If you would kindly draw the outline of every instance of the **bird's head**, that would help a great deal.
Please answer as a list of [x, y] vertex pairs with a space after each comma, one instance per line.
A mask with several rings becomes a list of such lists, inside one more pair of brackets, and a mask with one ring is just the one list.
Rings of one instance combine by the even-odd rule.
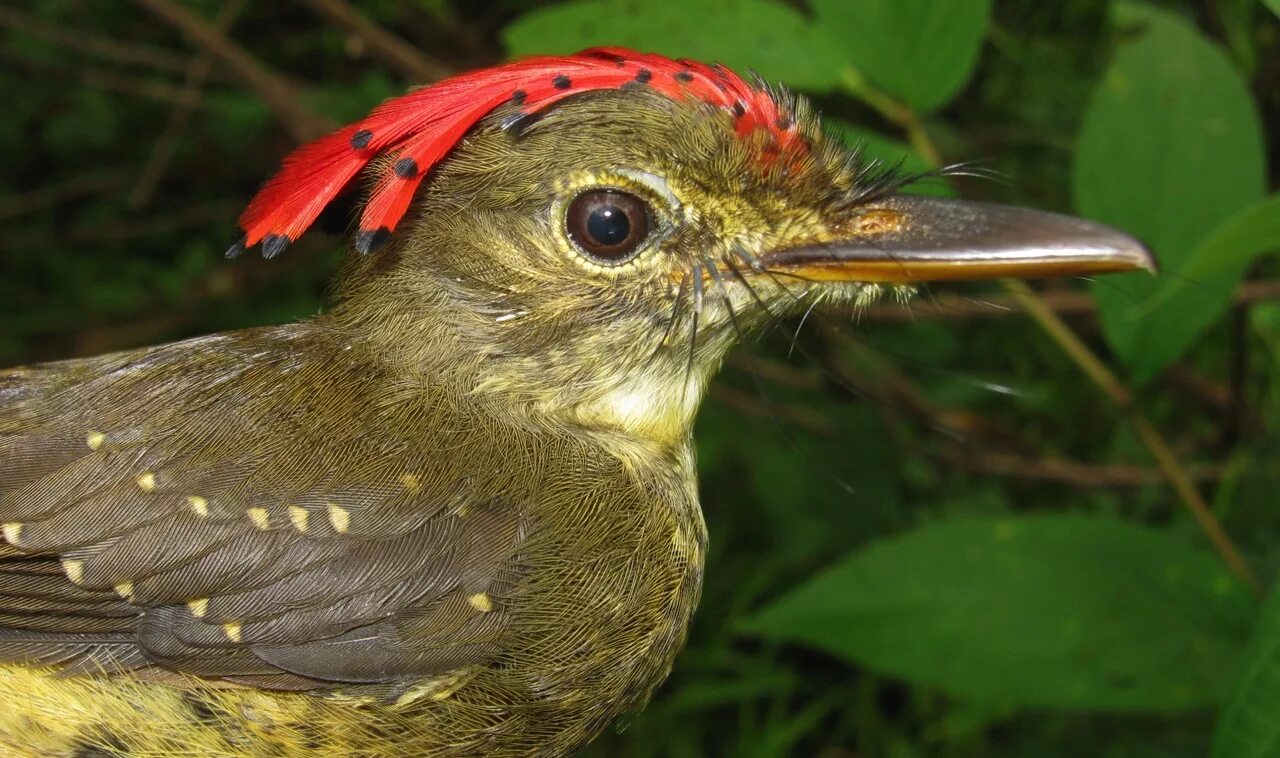
[[826, 134], [806, 103], [717, 67], [618, 50], [598, 50], [567, 57], [536, 58], [456, 77], [384, 104], [367, 118], [296, 152], [241, 217], [244, 236], [231, 252], [256, 244], [274, 256], [311, 224], [324, 206], [366, 170], [371, 176], [352, 256], [338, 287], [340, 302], [329, 323], [371, 346], [405, 376], [451, 377], [469, 393], [525, 405], [542, 415], [670, 443], [686, 438], [705, 384], [733, 343], [760, 324], [827, 301], [859, 306], [885, 293], [906, 297], [918, 283], [937, 280], [1076, 274], [1151, 268], [1151, 258], [1134, 240], [1095, 224], [1046, 213], [897, 194], [904, 178], [863, 158]]

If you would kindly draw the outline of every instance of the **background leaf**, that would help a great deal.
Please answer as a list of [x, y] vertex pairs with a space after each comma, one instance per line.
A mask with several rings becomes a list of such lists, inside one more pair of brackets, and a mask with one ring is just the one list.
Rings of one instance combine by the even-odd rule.
[[1034, 707], [1163, 710], [1190, 709], [1219, 701], [1230, 686], [1236, 657], [1252, 617], [1253, 602], [1210, 556], [1166, 534], [1104, 518], [1059, 515], [1016, 518], [960, 519], [925, 527], [875, 544], [844, 559], [742, 623], [739, 629], [751, 635], [809, 645], [854, 662], [959, 696]]
[[1214, 323], [1220, 319], [1230, 305], [1236, 288], [1249, 266], [1259, 255], [1280, 250], [1280, 196], [1273, 196], [1248, 208], [1222, 223], [1188, 255], [1177, 275], [1160, 278], [1156, 289], [1140, 303], [1134, 305], [1131, 315], [1136, 336], [1128, 357], [1136, 379], [1146, 381], [1174, 361]]
[[811, 0], [818, 23], [829, 29], [852, 65], [878, 87], [920, 110], [929, 111], [946, 104], [969, 79], [975, 66], [990, 16], [990, 0], [962, 0], [950, 2], [931, 0]]
[[[1265, 160], [1259, 118], [1242, 78], [1224, 54], [1179, 17], [1141, 5], [1123, 2], [1116, 4], [1116, 19], [1121, 28], [1140, 27], [1140, 37], [1122, 45], [1095, 91], [1082, 124], [1074, 167], [1074, 189], [1077, 208], [1082, 214], [1124, 229], [1148, 243], [1169, 275], [1180, 276], [1195, 245], [1214, 227], [1263, 195]], [[1100, 306], [1103, 330], [1112, 348], [1144, 377], [1152, 376], [1156, 364], [1137, 364], [1141, 340], [1140, 325], [1146, 301], [1162, 286], [1160, 279], [1133, 274], [1108, 278], [1093, 287]]]
[[1280, 755], [1280, 673], [1280, 587], [1278, 587], [1263, 608], [1247, 654], [1241, 667], [1242, 671], [1234, 694], [1220, 716], [1213, 745], [1212, 758], [1262, 758]]
[[[970, 690], [880, 672], [901, 669], [901, 645], [917, 645], [936, 618], [916, 612], [910, 626], [881, 625], [883, 664], [848, 666], [806, 645], [737, 635], [737, 624], [844, 560], [854, 546], [879, 543], [916, 526], [1034, 511], [1116, 517], [1168, 539], [1125, 539], [1123, 560], [1159, 573], [1169, 543], [1199, 545], [1195, 530], [1119, 412], [1104, 405], [1073, 364], [990, 283], [929, 286], [904, 306], [890, 297], [855, 314], [833, 308], [772, 326], [755, 346], [731, 355], [698, 416], [698, 484], [710, 537], [701, 603], [671, 676], [645, 709], [608, 729], [582, 754], [612, 758], [871, 756], [959, 758], [1204, 757], [1214, 737], [1213, 709], [1155, 713], [1173, 698], [1142, 684], [1124, 716], [1108, 711], [1037, 709], [948, 694]], [[1267, 170], [1269, 192], [1280, 190], [1274, 138], [1280, 128], [1280, 23], [1258, 0], [1149, 0], [1175, 15], [1112, 0], [983, 2], [984, 24], [934, 28], [928, 20], [971, 11], [964, 0], [878, 4], [884, 13], [931, 12], [923, 23], [885, 26], [870, 3], [802, 0], [498, 0], [344, 0], [443, 69], [465, 71], [523, 53], [619, 42], [753, 68], [810, 96], [827, 126], [910, 170], [926, 168], [904, 141], [935, 147], [942, 162], [970, 162], [1000, 172], [1007, 181], [948, 179], [912, 188], [1061, 211], [1070, 209], [1080, 123], [1109, 64], [1170, 22], [1182, 36], [1126, 67], [1127, 82], [1174, 84], [1113, 136], [1125, 138], [1105, 177], [1125, 203], [1161, 197], [1141, 231], [1180, 239], [1186, 260], [1262, 195], [1238, 192]], [[305, 318], [325, 307], [324, 287], [346, 253], [345, 207], [279, 259], [222, 259], [237, 213], [296, 141], [275, 110], [216, 53], [205, 85], [187, 89], [192, 62], [210, 52], [133, 3], [0, 0], [0, 87], [6, 94], [0, 142], [0, 365], [11, 366], [126, 349], [201, 334]], [[1220, 316], [1134, 402], [1170, 442], [1263, 582], [1280, 572], [1280, 255], [1253, 259], [1241, 303]], [[369, 36], [313, 10], [328, 3], [247, 3], [226, 36], [296, 91], [307, 106], [344, 123], [423, 80]], [[1167, 647], [1164, 624], [1186, 645], [1186, 606], [1213, 616], [1217, 602], [1198, 590], [1149, 608], [1169, 616], [1134, 624], [1121, 604], [1101, 655], [1154, 645]], [[1193, 331], [1216, 301], [1162, 250], [1167, 272], [1151, 279], [1152, 295], [1178, 279], [1178, 308], [1139, 318], [1135, 341], [1183, 336], [1159, 332], [1161, 322]], [[1268, 161], [1239, 161], [1239, 144], [1210, 130], [1242, 110], [1241, 83], [1249, 86], [1273, 153]], [[1089, 344], [1102, 340], [1092, 301], [1077, 282], [1058, 282], [1045, 295]], [[955, 598], [1005, 603], [1012, 624], [1044, 618], [1058, 584], [1007, 597], [979, 595], [952, 577]], [[986, 692], [991, 658], [1010, 646], [1010, 636], [993, 635], [966, 675], [959, 646], [936, 653], [954, 673]], [[1023, 550], [993, 582], [1040, 578], [1043, 550]], [[902, 96], [927, 79], [950, 93], [907, 114]], [[1099, 665], [1092, 654], [1046, 666], [1058, 682], [1069, 681], [1071, 661], [1094, 683]], [[1197, 666], [1245, 635], [1242, 621], [1187, 659]], [[1085, 565], [1076, 594], [1109, 589], [1117, 573]], [[238, 2], [171, 0], [210, 20]], [[974, 65], [931, 67], [951, 47], [973, 51]], [[849, 75], [868, 83], [872, 69], [888, 96], [852, 92]], [[1152, 153], [1178, 152], [1180, 163], [1130, 159], [1154, 139]], [[937, 628], [950, 634], [964, 608], [936, 616]], [[136, 191], [156, 158], [161, 169], [151, 192]], [[1265, 690], [1253, 688], [1265, 718], [1274, 712]], [[1044, 642], [1023, 634], [1016, 652]]]
[[1280, 0], [1263, 0], [1264, 5], [1271, 9], [1279, 18], [1280, 16]]
[[828, 35], [814, 27], [795, 9], [771, 0], [578, 0], [545, 7], [525, 14], [503, 30], [503, 38], [510, 55], [568, 53], [596, 45], [620, 45], [653, 52], [720, 62], [741, 70], [752, 68], [768, 79], [804, 89], [827, 89], [836, 86], [842, 57]]
[[[928, 172], [931, 168], [927, 162], [907, 144], [888, 137], [869, 129], [833, 119], [827, 125], [841, 135], [847, 145], [861, 149], [863, 155], [868, 159], [877, 161], [888, 167], [896, 167], [902, 172], [908, 174], [920, 174]], [[925, 179], [907, 186], [906, 191], [914, 193], [942, 196], [954, 196], [955, 192], [945, 181], [929, 179]]]

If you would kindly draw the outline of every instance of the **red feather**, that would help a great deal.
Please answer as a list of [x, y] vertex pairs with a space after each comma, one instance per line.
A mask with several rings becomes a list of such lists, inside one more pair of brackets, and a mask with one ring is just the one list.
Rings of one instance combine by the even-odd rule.
[[453, 149], [476, 123], [505, 103], [515, 102], [526, 116], [544, 110], [564, 98], [587, 91], [617, 89], [629, 83], [640, 83], [676, 100], [700, 100], [733, 113], [738, 134], [746, 136], [763, 129], [771, 138], [771, 153], [792, 149], [800, 141], [792, 117], [784, 114], [770, 94], [723, 67], [616, 48], [595, 48], [570, 56], [539, 56], [456, 76], [383, 103], [362, 120], [296, 150], [284, 160], [281, 170], [259, 191], [240, 218], [242, 237], [228, 252], [233, 255], [261, 242], [266, 256], [277, 254], [306, 231], [330, 202], [353, 182], [361, 169], [380, 155], [396, 156], [377, 178], [361, 217], [355, 246], [366, 253], [386, 239], [405, 215], [417, 189], [429, 171]]

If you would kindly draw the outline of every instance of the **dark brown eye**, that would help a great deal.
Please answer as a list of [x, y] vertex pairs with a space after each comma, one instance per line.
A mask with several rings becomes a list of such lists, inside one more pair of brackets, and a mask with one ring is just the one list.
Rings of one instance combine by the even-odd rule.
[[579, 248], [597, 262], [614, 265], [626, 262], [634, 256], [649, 234], [651, 212], [648, 205], [635, 195], [616, 190], [592, 190], [577, 196], [569, 205], [566, 216], [566, 228], [569, 236]]

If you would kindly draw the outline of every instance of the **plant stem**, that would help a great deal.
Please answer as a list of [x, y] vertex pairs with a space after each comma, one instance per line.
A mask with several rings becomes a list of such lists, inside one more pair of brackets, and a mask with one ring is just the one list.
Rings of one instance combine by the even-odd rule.
[[[1124, 383], [1030, 287], [1021, 281], [1004, 280], [1004, 286], [1042, 329], [1081, 370], [1125, 415], [1141, 442], [1150, 452], [1160, 470], [1228, 568], [1259, 596], [1263, 593], [1261, 584], [1196, 487], [1188, 473], [1160, 432], [1134, 404], [1132, 393]], [[847, 67], [841, 73], [847, 90], [876, 110], [887, 119], [904, 129], [913, 148], [931, 167], [939, 168], [943, 159], [918, 117], [910, 107], [877, 90], [855, 68]]]
[[932, 167], [940, 167], [943, 163], [941, 154], [933, 142], [916, 112], [909, 106], [880, 91], [870, 84], [858, 70], [851, 66], [845, 66], [840, 73], [845, 86], [851, 94], [865, 102], [887, 119], [903, 129], [912, 148]]
[[1255, 593], [1261, 595], [1261, 585], [1241, 554], [1192, 482], [1191, 478], [1164, 438], [1149, 420], [1133, 403], [1132, 394], [1120, 379], [1106, 366], [1053, 310], [1048, 307], [1023, 281], [1005, 280], [1004, 285], [1028, 313], [1082, 371], [1127, 417], [1139, 438], [1152, 454], [1158, 466], [1229, 569], [1248, 585]]

